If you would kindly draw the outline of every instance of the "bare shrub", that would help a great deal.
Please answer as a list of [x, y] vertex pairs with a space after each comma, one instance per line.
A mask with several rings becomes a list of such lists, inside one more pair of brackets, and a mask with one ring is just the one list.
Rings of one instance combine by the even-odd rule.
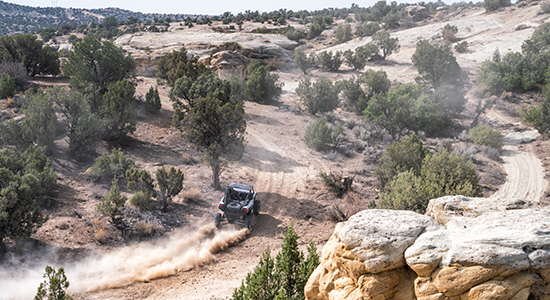
[[543, 13], [550, 13], [550, 1], [548, 0], [546, 1], [544, 1], [540, 2], [540, 8]]
[[145, 221], [139, 221], [138, 223], [137, 221], [136, 228], [137, 234], [140, 236], [150, 236], [153, 232], [153, 226], [149, 223]]
[[480, 152], [480, 150], [476, 145], [468, 143], [463, 143], [458, 145], [453, 148], [453, 151], [463, 156], [465, 156], [469, 159], [473, 158], [473, 157], [476, 153]]
[[353, 129], [353, 133], [355, 136], [357, 138], [363, 141], [368, 141], [370, 138], [370, 133], [366, 128], [362, 126], [358, 126]]
[[183, 163], [183, 164], [187, 165], [191, 165], [196, 163], [196, 160], [188, 153], [183, 153], [181, 156]]
[[373, 201], [365, 201], [362, 195], [354, 193], [348, 193], [342, 200], [338, 200], [330, 206], [329, 211], [329, 215], [332, 220], [338, 222], [345, 221], [355, 214], [363, 210], [377, 206]]
[[347, 176], [347, 177], [341, 176], [343, 174], [330, 172], [328, 174], [322, 171], [318, 174], [321, 178], [324, 185], [336, 196], [340, 198], [349, 191], [351, 190], [351, 186], [353, 182], [354, 176], [352, 177]]
[[444, 138], [439, 140], [439, 147], [442, 148], [446, 149], [449, 153], [450, 152], [453, 150], [453, 140], [449, 138]]
[[483, 153], [489, 158], [495, 161], [500, 161], [500, 154], [499, 150], [494, 148], [490, 146], [484, 146], [482, 149]]
[[191, 189], [184, 191], [181, 194], [183, 199], [187, 200], [196, 201], [200, 200], [202, 198], [202, 194], [199, 190], [195, 188], [191, 188]]
[[466, 142], [470, 141], [470, 136], [468, 131], [466, 130], [464, 130], [459, 134], [458, 139], [461, 141]]
[[330, 111], [331, 112], [327, 112], [322, 115], [326, 120], [329, 123], [333, 123], [333, 124], [338, 121], [340, 121], [338, 117], [332, 112]]
[[359, 123], [358, 121], [354, 119], [350, 119], [345, 122], [345, 127], [346, 127], [351, 130], [353, 130], [357, 125], [358, 127]]
[[368, 148], [368, 143], [364, 141], [360, 140], [356, 140], [358, 141], [353, 141], [351, 144], [351, 149], [358, 153], [362, 153], [365, 149], [367, 146]]

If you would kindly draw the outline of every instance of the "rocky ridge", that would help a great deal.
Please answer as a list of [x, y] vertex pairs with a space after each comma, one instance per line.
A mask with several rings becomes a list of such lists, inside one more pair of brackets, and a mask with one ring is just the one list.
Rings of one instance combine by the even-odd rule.
[[234, 75], [244, 77], [249, 59], [257, 59], [266, 63], [272, 61], [283, 68], [292, 66], [293, 51], [299, 43], [289, 40], [285, 35], [275, 34], [256, 34], [240, 32], [230, 33], [214, 32], [210, 29], [201, 29], [200, 34], [195, 31], [184, 31], [177, 28], [173, 31], [161, 33], [143, 32], [123, 35], [116, 40], [115, 44], [131, 54], [136, 61], [136, 76], [155, 76], [157, 62], [164, 54], [186, 47], [189, 56], [198, 56], [202, 62], [209, 66], [216, 68], [220, 77], [226, 79]]
[[448, 196], [431, 200], [425, 216], [409, 211], [365, 210], [351, 217], [348, 221], [338, 224], [333, 235], [323, 249], [322, 262], [309, 279], [306, 289], [306, 298], [322, 300], [329, 299], [420, 299], [424, 300], [499, 299], [550, 299], [550, 210], [539, 207], [533, 203], [519, 199], [483, 198], [471, 198], [460, 196]]

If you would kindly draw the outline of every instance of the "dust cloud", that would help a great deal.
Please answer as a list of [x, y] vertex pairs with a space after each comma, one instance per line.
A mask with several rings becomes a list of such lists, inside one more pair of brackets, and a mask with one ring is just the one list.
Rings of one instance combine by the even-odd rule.
[[[64, 266], [66, 275], [70, 283], [68, 293], [79, 293], [88, 292], [123, 286], [136, 282], [145, 281], [168, 276], [193, 269], [216, 260], [215, 254], [244, 239], [248, 233], [247, 229], [235, 230], [237, 229], [219, 231], [211, 224], [207, 224], [192, 232], [176, 231], [167, 237], [158, 240], [140, 243], [118, 249], [78, 262]], [[43, 280], [44, 266], [49, 263], [45, 262], [39, 267], [23, 270], [11, 270], [17, 273], [6, 277], [4, 273], [14, 273], [12, 272], [0, 272], [0, 299], [29, 299], [33, 297], [39, 284]], [[60, 266], [49, 264], [56, 267]]]

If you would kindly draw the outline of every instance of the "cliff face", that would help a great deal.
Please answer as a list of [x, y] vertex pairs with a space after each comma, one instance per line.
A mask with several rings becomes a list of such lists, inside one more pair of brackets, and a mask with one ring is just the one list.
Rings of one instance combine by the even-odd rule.
[[550, 299], [550, 210], [536, 207], [524, 201], [516, 199], [502, 199], [468, 198], [460, 196], [450, 196], [431, 200], [426, 216], [407, 211], [379, 210], [365, 210], [353, 216], [346, 222], [338, 224], [333, 235], [324, 248], [321, 263], [311, 276], [306, 287], [306, 298], [311, 300], [346, 299], [420, 299], [424, 300], [501, 299]]

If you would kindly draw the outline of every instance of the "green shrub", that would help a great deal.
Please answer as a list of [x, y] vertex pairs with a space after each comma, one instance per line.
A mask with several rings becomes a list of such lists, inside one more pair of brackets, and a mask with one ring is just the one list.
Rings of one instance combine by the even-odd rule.
[[478, 179], [475, 166], [472, 162], [465, 157], [453, 152], [449, 153], [446, 149], [442, 149], [432, 156], [426, 157], [422, 165], [421, 177], [425, 185], [425, 193], [427, 199], [433, 199], [448, 195], [462, 195], [468, 197], [479, 197], [483, 196], [481, 187], [478, 184]]
[[387, 56], [391, 55], [392, 53], [396, 53], [400, 50], [400, 46], [398, 38], [391, 38], [390, 32], [384, 31], [380, 31], [372, 36], [372, 43], [378, 47], [382, 52], [382, 59], [385, 60]]
[[329, 79], [322, 77], [317, 81], [312, 84], [310, 80], [306, 77], [300, 81], [298, 88], [296, 90], [301, 102], [305, 105], [309, 113], [314, 115], [320, 112], [322, 113], [332, 111], [338, 106], [339, 102], [338, 96], [339, 92], [339, 88]]
[[130, 82], [125, 80], [110, 83], [107, 93], [103, 97], [101, 105], [102, 108], [101, 113], [104, 123], [104, 130], [103, 134], [106, 139], [125, 139], [128, 133], [132, 133], [136, 130], [137, 116], [136, 106], [134, 97], [135, 91], [134, 85]]
[[150, 113], [155, 114], [159, 112], [161, 108], [161, 103], [159, 94], [157, 88], [153, 89], [151, 86], [149, 90], [146, 94], [146, 99], [144, 104], [146, 111]]
[[293, 60], [296, 65], [297, 65], [304, 74], [307, 74], [308, 70], [312, 67], [313, 64], [311, 55], [308, 57], [303, 48], [297, 48], [295, 51], [295, 55]]
[[473, 142], [479, 145], [489, 146], [496, 149], [501, 150], [503, 146], [503, 142], [504, 138], [502, 134], [498, 131], [494, 130], [491, 125], [482, 125], [480, 124], [470, 129], [468, 133], [470, 137]]
[[309, 27], [309, 30], [307, 35], [307, 39], [310, 40], [318, 36], [324, 31], [325, 27], [325, 25], [330, 25], [331, 22], [332, 24], [332, 17], [327, 17], [322, 16], [318, 15], [313, 17], [312, 21]]
[[27, 71], [22, 63], [10, 61], [5, 61], [0, 64], [0, 74], [5, 73], [9, 75], [15, 84], [15, 91], [24, 91], [28, 89], [29, 85], [29, 77]]
[[336, 30], [335, 33], [335, 39], [337, 44], [340, 44], [348, 41], [352, 39], [353, 35], [352, 32], [351, 27], [348, 23], [344, 25], [339, 25]]
[[202, 74], [210, 73], [204, 64], [198, 62], [198, 57], [193, 55], [192, 59], [188, 58], [187, 50], [183, 47], [178, 51], [174, 50], [173, 52], [165, 54], [165, 56], [160, 59], [157, 65], [157, 71], [156, 76], [166, 81], [172, 87], [178, 79], [186, 76], [195, 79]]
[[346, 64], [353, 68], [355, 70], [359, 70], [363, 69], [365, 65], [367, 60], [374, 54], [378, 54], [378, 47], [371, 43], [366, 44], [366, 45], [356, 48], [354, 52], [350, 50], [346, 50], [343, 54]]
[[427, 207], [430, 199], [427, 199], [424, 195], [424, 186], [421, 177], [415, 175], [413, 170], [399, 172], [395, 177], [391, 179], [380, 194], [380, 198], [378, 204], [381, 209], [387, 209], [408, 210], [423, 214]]
[[548, 136], [548, 132], [550, 129], [550, 100], [547, 95], [542, 102], [537, 104], [531, 105], [524, 107], [521, 111], [522, 120], [523, 120], [529, 123], [545, 138]]
[[344, 79], [338, 83], [342, 89], [344, 99], [348, 107], [350, 107], [355, 113], [361, 114], [368, 106], [369, 97], [365, 92], [362, 87], [363, 81], [361, 77], [352, 77], [347, 80]]
[[458, 32], [458, 28], [455, 26], [448, 23], [444, 26], [444, 27], [442, 31], [444, 40], [451, 42], [453, 42], [454, 41], [456, 37], [456, 33]]
[[502, 7], [505, 7], [511, 5], [511, 1], [509, 0], [484, 0], [483, 5], [483, 6], [486, 10], [488, 12], [496, 10]]
[[306, 33], [302, 30], [296, 29], [293, 27], [289, 25], [282, 31], [283, 36], [284, 35], [291, 40], [297, 41], [297, 43], [300, 39], [304, 39], [306, 37]]
[[468, 46], [467, 41], [463, 41], [459, 43], [457, 43], [454, 47], [455, 51], [457, 51], [459, 53], [466, 53], [468, 51], [467, 46]]
[[10, 77], [10, 75], [6, 73], [2, 73], [0, 76], [0, 98], [13, 97], [15, 93], [15, 88], [16, 88], [14, 80]]
[[16, 240], [20, 238], [25, 239], [31, 236], [48, 218], [41, 211], [40, 204], [49, 204], [50, 198], [54, 195], [57, 189], [57, 175], [53, 170], [51, 161], [38, 147], [30, 146], [26, 151], [22, 152], [10, 149], [0, 152], [0, 195], [2, 195], [2, 205], [0, 205], [0, 244], [7, 238]]
[[111, 154], [105, 153], [97, 157], [94, 164], [90, 169], [90, 174], [97, 178], [111, 179], [109, 178], [124, 176], [127, 170], [131, 168], [135, 165], [135, 162], [131, 159], [125, 156], [121, 149], [113, 149]]
[[142, 211], [147, 211], [152, 209], [154, 205], [153, 200], [152, 202], [151, 194], [145, 191], [139, 191], [133, 194], [129, 201], [130, 204]]
[[320, 52], [317, 56], [317, 63], [320, 67], [321, 70], [326, 71], [337, 71], [340, 67], [343, 61], [342, 58], [342, 52], [338, 51], [336, 51], [333, 55], [333, 51], [322, 51], [324, 52]]
[[45, 94], [40, 91], [36, 94], [29, 90], [25, 95], [25, 102], [22, 108], [25, 116], [20, 123], [10, 120], [6, 126], [0, 123], [0, 129], [1, 139], [6, 143], [13, 144], [21, 150], [25, 150], [29, 146], [33, 144], [42, 147], [45, 153], [49, 154], [53, 147], [58, 123], [52, 103]]
[[410, 171], [414, 176], [419, 176], [420, 174], [423, 161], [429, 154], [429, 150], [423, 146], [422, 141], [414, 134], [400, 142], [394, 142], [388, 145], [385, 150], [383, 155], [379, 160], [374, 173], [375, 177], [379, 180], [382, 187], [383, 187], [401, 172]]
[[87, 94], [83, 94], [75, 90], [66, 91], [58, 87], [48, 89], [47, 96], [55, 105], [56, 110], [67, 118], [67, 135], [69, 139], [69, 153], [78, 159], [83, 159], [86, 155], [95, 151], [95, 148], [101, 139], [103, 121], [99, 116], [93, 113], [88, 100], [90, 96]]
[[306, 129], [304, 137], [306, 144], [311, 148], [317, 151], [325, 150], [332, 142], [333, 138], [333, 130], [327, 123], [325, 118], [321, 117], [313, 123]]
[[166, 168], [162, 167], [157, 169], [156, 176], [157, 184], [159, 189], [155, 190], [155, 185], [151, 176], [147, 170], [140, 170], [133, 168], [126, 171], [126, 178], [128, 182], [127, 186], [129, 190], [137, 192], [138, 191], [142, 191], [147, 194], [152, 195], [161, 200], [161, 210], [166, 211], [169, 201], [183, 189], [183, 183], [184, 175], [179, 168], [171, 167], [167, 173]]
[[417, 69], [420, 76], [417, 80], [425, 82], [435, 89], [445, 84], [461, 89], [464, 85], [464, 80], [461, 68], [453, 54], [451, 48], [447, 45], [433, 45], [426, 40], [421, 40], [417, 42], [415, 52], [412, 56], [412, 62]]
[[109, 217], [114, 224], [121, 224], [124, 213], [124, 209], [127, 198], [121, 194], [119, 188], [118, 183], [118, 179], [115, 177], [112, 182], [112, 185], [110, 191], [102, 201], [97, 204], [96, 208], [99, 213]]
[[282, 92], [282, 84], [278, 82], [278, 74], [271, 74], [263, 65], [262, 67], [258, 60], [253, 60], [249, 63], [248, 70], [248, 74], [247, 79], [244, 85], [244, 90], [249, 100], [260, 103], [268, 103], [272, 101], [278, 100]]
[[482, 196], [482, 191], [478, 184], [478, 178], [476, 172], [475, 165], [465, 157], [453, 152], [449, 153], [445, 148], [432, 155], [427, 155], [422, 162], [420, 174], [416, 175], [414, 170], [404, 171], [400, 172], [395, 176], [389, 182], [380, 193], [380, 207], [388, 209], [406, 209], [415, 211], [419, 213], [424, 213], [430, 200], [444, 196], [451, 195], [462, 195], [468, 197], [478, 197]]
[[380, 27], [379, 23], [375, 22], [371, 22], [367, 23], [364, 22], [356, 27], [356, 30], [355, 35], [359, 37], [371, 36], [375, 34], [379, 29], [380, 31]]

